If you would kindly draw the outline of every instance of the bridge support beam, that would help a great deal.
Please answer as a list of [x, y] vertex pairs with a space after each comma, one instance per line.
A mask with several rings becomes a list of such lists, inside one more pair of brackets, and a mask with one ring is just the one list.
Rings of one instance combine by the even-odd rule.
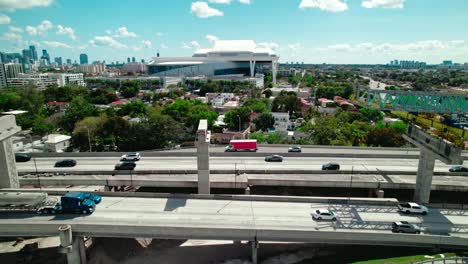
[[84, 241], [83, 237], [73, 236], [72, 234], [71, 225], [63, 225], [59, 227], [59, 232], [61, 251], [66, 254], [67, 258], [67, 264], [86, 264], [86, 257]]
[[416, 183], [414, 197], [414, 201], [421, 203], [429, 203], [433, 176], [435, 163], [435, 157], [432, 152], [425, 149], [421, 147], [420, 154]]
[[197, 158], [198, 180], [198, 194], [210, 194], [210, 178], [209, 157], [209, 153], [210, 137], [211, 135], [208, 129], [208, 120], [200, 120], [200, 121], [196, 137], [197, 143]]
[[15, 117], [11, 115], [0, 117], [0, 188], [18, 188], [20, 187], [16, 168], [15, 159], [11, 137], [22, 129], [16, 125]]

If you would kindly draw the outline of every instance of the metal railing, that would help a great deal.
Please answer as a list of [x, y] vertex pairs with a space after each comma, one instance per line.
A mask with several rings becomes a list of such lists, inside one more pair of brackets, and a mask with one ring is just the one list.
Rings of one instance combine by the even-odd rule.
[[459, 264], [457, 263], [462, 264], [468, 263], [468, 257], [451, 257], [447, 258], [437, 259], [433, 259], [417, 262], [413, 262], [413, 264]]

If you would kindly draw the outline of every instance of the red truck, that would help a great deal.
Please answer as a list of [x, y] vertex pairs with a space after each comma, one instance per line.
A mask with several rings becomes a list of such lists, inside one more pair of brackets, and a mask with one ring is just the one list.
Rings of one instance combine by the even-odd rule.
[[225, 152], [248, 151], [253, 151], [253, 152], [257, 151], [257, 140], [231, 140], [229, 145], [226, 147]]

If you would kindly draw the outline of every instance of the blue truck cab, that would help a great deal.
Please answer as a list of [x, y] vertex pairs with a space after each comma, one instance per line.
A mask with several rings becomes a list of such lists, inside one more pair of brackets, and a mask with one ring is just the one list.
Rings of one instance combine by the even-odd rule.
[[102, 199], [103, 198], [99, 195], [91, 193], [84, 193], [86, 199], [93, 200], [96, 205], [100, 203]]
[[95, 211], [96, 203], [92, 200], [87, 198], [87, 194], [82, 192], [69, 192], [61, 197], [61, 202], [56, 205], [54, 210], [57, 212], [66, 213], [75, 213], [90, 214]]

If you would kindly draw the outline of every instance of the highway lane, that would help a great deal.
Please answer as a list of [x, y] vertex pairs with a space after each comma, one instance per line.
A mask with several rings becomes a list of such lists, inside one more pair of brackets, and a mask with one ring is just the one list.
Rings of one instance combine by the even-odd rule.
[[[36, 215], [32, 214], [18, 215], [0, 213], [0, 236], [41, 235], [54, 235], [59, 225], [71, 223], [73, 232], [83, 235], [99, 236], [154, 237], [206, 239], [252, 239], [256, 236], [259, 240], [276, 241], [307, 241], [322, 237], [324, 242], [337, 234], [345, 231], [346, 235], [339, 235], [334, 243], [365, 243], [378, 244], [384, 240], [390, 243], [404, 243], [408, 239], [408, 243], [429, 243], [431, 236], [408, 235], [391, 233], [391, 224], [395, 221], [407, 221], [421, 226], [425, 235], [443, 234], [463, 238], [458, 242], [468, 247], [468, 210], [443, 210], [431, 209], [427, 216], [404, 215], [397, 212], [396, 207], [382, 206], [330, 204], [326, 203], [250, 201], [166, 198], [105, 197], [92, 215], [83, 216], [51, 215]], [[312, 211], [323, 208], [334, 210], [339, 217], [338, 222], [316, 221], [311, 218]], [[314, 240], [316, 244], [323, 240]]]
[[[418, 160], [412, 159], [374, 159], [368, 158], [364, 159], [352, 158], [326, 158], [304, 157], [285, 157], [283, 162], [265, 162], [263, 157], [210, 157], [210, 169], [213, 170], [268, 170], [321, 170], [321, 165], [328, 162], [336, 162], [340, 164], [342, 170], [367, 171], [406, 171], [417, 172]], [[109, 171], [113, 171], [115, 164], [119, 162], [119, 157], [73, 157], [77, 162], [77, 166], [70, 168], [54, 168], [55, 162], [67, 157], [56, 158], [56, 157], [42, 158], [34, 158], [39, 171], [67, 172], [78, 171], [94, 171], [98, 170]], [[144, 157], [138, 162], [135, 171], [144, 170], [194, 170], [197, 168], [196, 157]], [[19, 172], [32, 171], [36, 170], [33, 158], [30, 162], [21, 163], [17, 163], [17, 168]], [[435, 172], [447, 172], [450, 166], [436, 160]]]

